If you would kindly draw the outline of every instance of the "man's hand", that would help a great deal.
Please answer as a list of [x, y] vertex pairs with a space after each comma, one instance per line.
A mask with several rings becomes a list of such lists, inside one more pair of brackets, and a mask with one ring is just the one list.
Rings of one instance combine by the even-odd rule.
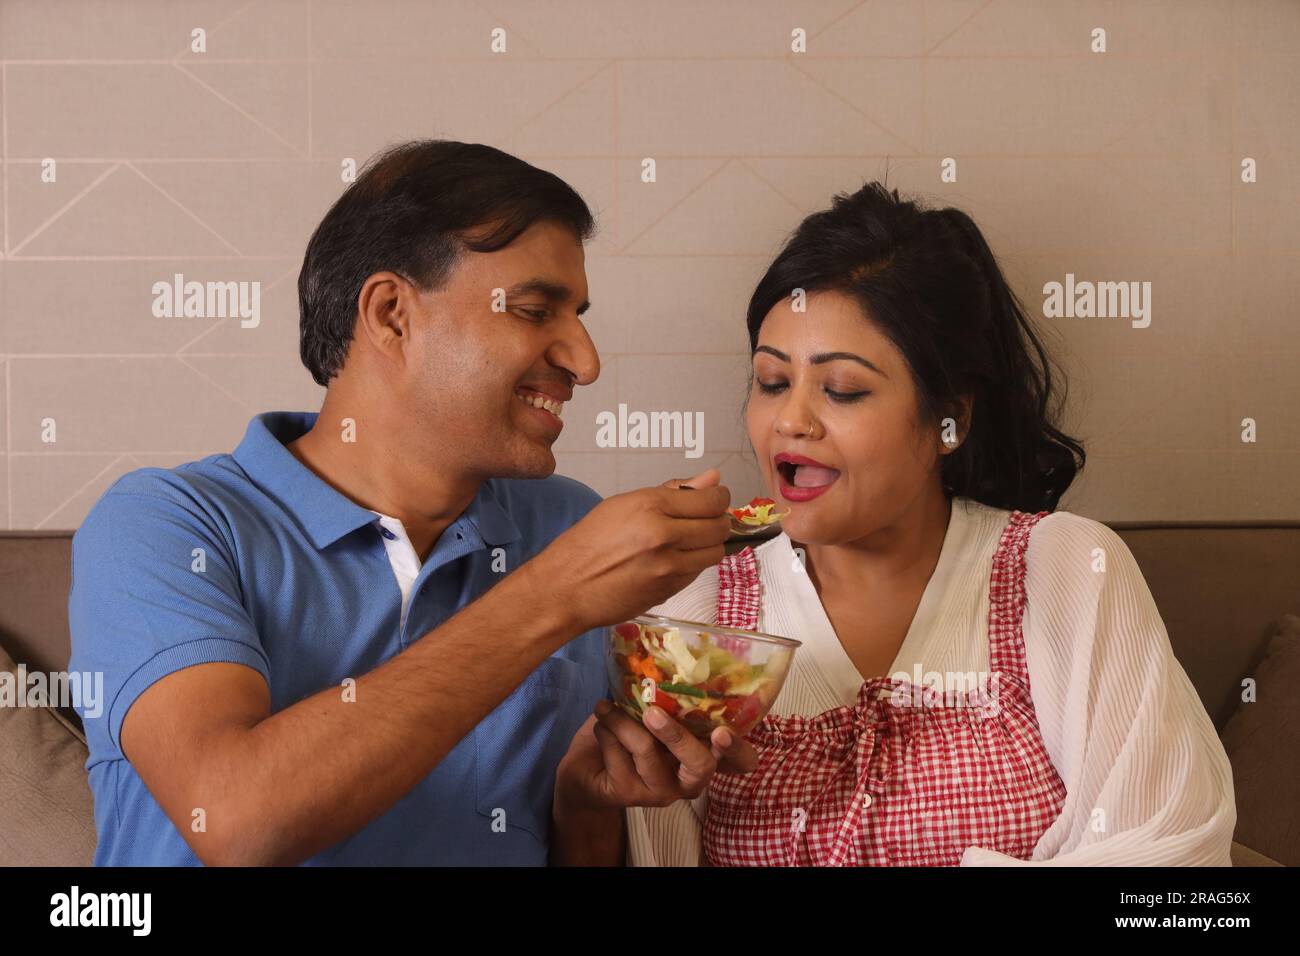
[[729, 489], [718, 484], [721, 473], [714, 467], [690, 479], [674, 479], [660, 486], [636, 490], [605, 499], [525, 565], [544, 590], [536, 599], [565, 608], [574, 633], [629, 620], [672, 596], [725, 556], [725, 542], [730, 534]]

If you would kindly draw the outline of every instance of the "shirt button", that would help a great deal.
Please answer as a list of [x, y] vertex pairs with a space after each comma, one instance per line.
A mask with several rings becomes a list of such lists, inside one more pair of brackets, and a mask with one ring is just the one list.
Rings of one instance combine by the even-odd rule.
[[390, 540], [395, 540], [396, 536], [390, 531], [386, 528], [381, 528], [381, 532], [384, 537]]
[[871, 793], [867, 792], [863, 796], [863, 805], [864, 809], [868, 808], [872, 805], [873, 799]]

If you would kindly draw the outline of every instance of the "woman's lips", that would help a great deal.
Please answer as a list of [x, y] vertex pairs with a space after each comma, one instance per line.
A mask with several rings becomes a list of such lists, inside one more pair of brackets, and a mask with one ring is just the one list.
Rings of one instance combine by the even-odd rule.
[[[840, 474], [837, 470], [818, 465], [804, 464], [793, 465], [782, 461], [777, 467], [780, 495], [790, 502], [803, 502], [808, 501], [826, 492], [838, 478]], [[794, 483], [787, 481], [787, 474], [791, 474]]]

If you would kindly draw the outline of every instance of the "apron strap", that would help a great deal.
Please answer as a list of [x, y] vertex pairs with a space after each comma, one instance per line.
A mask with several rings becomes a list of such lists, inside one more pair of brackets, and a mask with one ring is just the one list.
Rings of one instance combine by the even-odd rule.
[[761, 601], [761, 590], [758, 567], [753, 547], [747, 546], [738, 552], [724, 557], [718, 564], [718, 586], [717, 622], [719, 626], [750, 630], [757, 630]]
[[1020, 680], [1027, 688], [1029, 679], [1023, 635], [1021, 628], [1026, 603], [1025, 580], [1025, 555], [1033, 527], [1050, 512], [1029, 513], [1014, 511], [1003, 531], [999, 545], [992, 562], [989, 591], [990, 599], [988, 630], [990, 652], [990, 670]]

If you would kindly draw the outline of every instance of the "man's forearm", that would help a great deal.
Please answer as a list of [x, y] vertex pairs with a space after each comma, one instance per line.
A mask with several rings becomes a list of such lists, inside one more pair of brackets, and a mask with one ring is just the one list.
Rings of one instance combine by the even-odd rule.
[[549, 655], [580, 632], [564, 604], [543, 591], [544, 582], [525, 564], [412, 646], [367, 674], [356, 675], [355, 687], [326, 689], [246, 728], [221, 735], [204, 759], [193, 791], [197, 802], [215, 793], [223, 819], [208, 814], [209, 831], [224, 825], [228, 828], [215, 843], [221, 847], [222, 862], [294, 865], [356, 832], [390, 808], [432, 770], [503, 699]]

